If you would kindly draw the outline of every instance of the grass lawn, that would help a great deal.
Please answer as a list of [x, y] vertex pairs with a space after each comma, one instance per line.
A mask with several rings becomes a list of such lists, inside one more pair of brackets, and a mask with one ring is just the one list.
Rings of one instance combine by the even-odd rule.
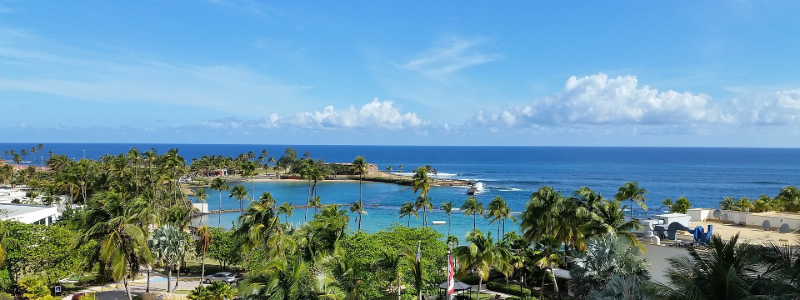
[[[207, 276], [219, 272], [231, 272], [235, 273], [242, 270], [238, 267], [228, 267], [227, 269], [223, 269], [220, 264], [216, 261], [206, 257], [205, 262], [205, 275]], [[186, 267], [189, 271], [189, 276], [201, 276], [201, 261], [199, 257], [195, 259], [188, 259], [185, 261]], [[187, 275], [182, 274], [183, 277]]]

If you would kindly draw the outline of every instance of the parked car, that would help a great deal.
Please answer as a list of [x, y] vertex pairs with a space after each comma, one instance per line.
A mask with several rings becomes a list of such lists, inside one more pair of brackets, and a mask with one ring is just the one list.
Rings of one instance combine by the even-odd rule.
[[233, 284], [237, 283], [240, 280], [235, 275], [229, 272], [219, 272], [212, 275], [209, 275], [205, 277], [205, 283], [209, 284], [215, 281], [221, 281], [226, 283]]

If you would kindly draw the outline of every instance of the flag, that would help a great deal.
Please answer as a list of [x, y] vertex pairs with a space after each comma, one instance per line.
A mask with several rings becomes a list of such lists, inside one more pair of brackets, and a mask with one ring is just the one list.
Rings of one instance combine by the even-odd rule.
[[447, 294], [451, 296], [454, 292], [454, 268], [452, 257], [450, 253], [450, 251], [448, 251], [448, 269], [447, 267], [448, 277]]

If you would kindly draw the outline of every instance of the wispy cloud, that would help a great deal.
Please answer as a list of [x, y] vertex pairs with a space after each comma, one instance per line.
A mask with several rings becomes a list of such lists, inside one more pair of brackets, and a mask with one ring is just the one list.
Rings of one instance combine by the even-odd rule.
[[305, 99], [306, 86], [284, 83], [261, 73], [254, 72], [245, 67], [232, 65], [193, 65], [140, 57], [131, 51], [115, 49], [102, 51], [81, 49], [44, 41], [22, 31], [0, 28], [0, 92], [21, 92], [103, 102], [152, 103], [168, 103], [193, 107], [207, 108], [234, 114], [256, 116], [274, 112], [290, 102]]
[[448, 37], [441, 40], [438, 45], [420, 54], [412, 60], [400, 65], [402, 68], [418, 72], [427, 76], [434, 77], [439, 77], [448, 75], [468, 67], [488, 63], [502, 58], [499, 54], [487, 53], [482, 53], [475, 49], [486, 41], [482, 38], [474, 38], [468, 39], [453, 37]]

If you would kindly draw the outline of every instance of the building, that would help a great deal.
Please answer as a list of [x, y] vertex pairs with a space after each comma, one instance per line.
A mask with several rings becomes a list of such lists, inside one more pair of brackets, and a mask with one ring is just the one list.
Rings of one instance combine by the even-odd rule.
[[0, 220], [9, 221], [13, 220], [28, 224], [38, 224], [49, 225], [57, 220], [60, 215], [57, 206], [28, 205], [20, 204], [0, 203]]

